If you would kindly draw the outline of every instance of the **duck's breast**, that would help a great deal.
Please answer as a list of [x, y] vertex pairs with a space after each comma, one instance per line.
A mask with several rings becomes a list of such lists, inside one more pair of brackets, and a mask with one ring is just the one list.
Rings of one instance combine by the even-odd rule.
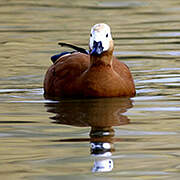
[[125, 64], [120, 62], [116, 59], [112, 66], [108, 65], [92, 66], [86, 71], [82, 74], [81, 79], [81, 85], [84, 96], [101, 97], [114, 97], [127, 96], [131, 97], [135, 95], [135, 88], [132, 76], [129, 69]]

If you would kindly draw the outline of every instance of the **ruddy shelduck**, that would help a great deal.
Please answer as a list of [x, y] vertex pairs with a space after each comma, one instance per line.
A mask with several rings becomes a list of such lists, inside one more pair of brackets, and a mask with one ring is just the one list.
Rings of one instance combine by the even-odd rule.
[[136, 95], [135, 87], [132, 75], [128, 67], [113, 56], [114, 45], [111, 34], [110, 28], [107, 24], [101, 23], [93, 26], [91, 30], [89, 44], [89, 52], [81, 48], [71, 45], [64, 43], [58, 43], [61, 45], [66, 45], [76, 50], [72, 52], [64, 52], [58, 55], [53, 56], [52, 60], [54, 63], [48, 70], [45, 76], [44, 83], [44, 93], [45, 97], [110, 97], [132, 97]]

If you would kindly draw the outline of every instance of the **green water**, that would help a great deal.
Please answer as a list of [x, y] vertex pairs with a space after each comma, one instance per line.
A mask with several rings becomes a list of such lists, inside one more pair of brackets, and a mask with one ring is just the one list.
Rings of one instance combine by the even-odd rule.
[[[170, 1], [166, 0], [152, 1], [141, 0], [115, 1], [75, 0], [71, 1], [55, 0], [27, 0], [1, 0], [0, 13], [0, 65], [0, 160], [1, 164], [0, 179], [29, 179], [33, 180], [50, 179], [54, 180], [58, 179], [113, 180], [119, 179], [126, 180], [141, 180], [179, 179], [180, 173], [180, 133], [179, 129], [180, 123], [180, 46], [180, 23], [179, 18], [180, 4], [178, 0]], [[89, 34], [91, 26], [103, 21], [111, 26], [115, 47], [115, 55], [129, 66], [135, 80], [137, 96], [131, 99], [112, 98], [104, 99], [85, 99], [52, 101], [44, 99], [42, 85], [45, 72], [51, 64], [50, 56], [66, 49], [59, 47], [57, 43], [61, 41], [75, 44], [88, 49]]]

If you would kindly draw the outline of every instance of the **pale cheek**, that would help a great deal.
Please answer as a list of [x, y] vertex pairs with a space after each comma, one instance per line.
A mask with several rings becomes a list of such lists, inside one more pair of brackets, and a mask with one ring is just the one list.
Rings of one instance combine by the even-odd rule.
[[93, 42], [92, 37], [89, 42], [89, 47], [92, 51], [93, 47]]
[[109, 48], [109, 42], [107, 41], [103, 41], [103, 44], [102, 44], [104, 48], [103, 47], [103, 51], [107, 51]]
[[96, 36], [96, 38], [91, 37], [89, 43], [89, 47], [91, 51], [93, 48], [93, 44], [95, 40], [97, 42], [100, 41], [102, 42], [103, 50], [103, 51], [107, 51], [109, 48], [109, 39], [108, 41], [105, 37], [104, 39], [100, 38], [98, 37], [100, 36]]

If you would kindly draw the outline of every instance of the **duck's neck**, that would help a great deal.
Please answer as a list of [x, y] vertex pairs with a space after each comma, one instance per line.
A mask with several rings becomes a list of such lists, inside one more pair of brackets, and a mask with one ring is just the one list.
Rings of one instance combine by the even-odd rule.
[[99, 66], [103, 66], [101, 65], [107, 66], [111, 66], [112, 68], [113, 54], [114, 47], [113, 45], [113, 41], [111, 41], [110, 44], [110, 49], [109, 47], [108, 51], [106, 51], [99, 55], [90, 55], [90, 67]]
[[101, 65], [108, 66], [112, 66], [112, 62], [113, 58], [112, 54], [107, 53], [109, 52], [104, 52], [104, 53], [98, 56], [92, 56], [91, 54], [90, 59], [90, 66], [97, 66]]

